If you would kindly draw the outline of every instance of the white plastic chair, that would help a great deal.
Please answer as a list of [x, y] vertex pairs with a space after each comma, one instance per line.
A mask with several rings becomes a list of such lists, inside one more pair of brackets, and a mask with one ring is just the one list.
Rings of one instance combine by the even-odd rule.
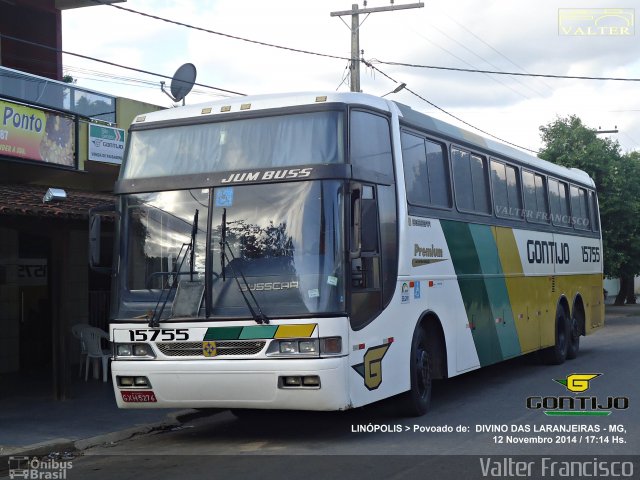
[[101, 329], [89, 326], [82, 330], [82, 337], [87, 349], [87, 355], [85, 363], [85, 381], [88, 381], [89, 359], [102, 359], [103, 382], [107, 382], [108, 365], [108, 361], [111, 355], [111, 349], [103, 349], [101, 341], [103, 339], [109, 340], [109, 335]]
[[84, 323], [80, 323], [72, 326], [71, 331], [73, 335], [80, 343], [81, 350], [80, 351], [79, 374], [80, 379], [82, 375], [82, 370], [83, 366], [86, 362], [87, 349], [84, 341], [82, 337], [82, 331], [90, 326]]

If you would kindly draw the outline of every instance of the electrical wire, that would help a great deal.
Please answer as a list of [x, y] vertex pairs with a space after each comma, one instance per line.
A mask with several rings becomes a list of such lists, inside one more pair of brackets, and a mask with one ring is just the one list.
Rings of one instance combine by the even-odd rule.
[[[172, 77], [170, 76], [146, 70], [128, 66], [105, 60], [90, 56], [64, 50], [53, 47], [35, 42], [30, 41], [9, 35], [0, 33], [0, 38], [3, 38], [27, 44], [62, 53], [68, 55], [109, 65], [158, 77], [168, 79], [172, 79]], [[199, 83], [193, 83], [195, 85], [241, 96], [246, 96], [246, 94], [208, 85]]]
[[[443, 108], [430, 101], [416, 92], [405, 86], [404, 89], [413, 95], [440, 111], [462, 123], [480, 132], [504, 143], [535, 154], [540, 152], [521, 146], [490, 133], [472, 124], [449, 112]], [[397, 84], [401, 83], [387, 74], [374, 65], [368, 65], [373, 69], [377, 71], [385, 77]]]
[[[110, 7], [156, 20], [211, 34], [259, 45], [293, 52], [341, 60], [358, 61], [359, 59], [307, 50], [250, 39], [244, 37], [216, 31], [209, 29], [143, 12], [115, 4], [105, 3], [101, 0], [88, 0], [97, 4]], [[640, 82], [640, 78], [609, 77], [579, 76], [529, 73], [460, 68], [428, 65], [393, 61], [376, 60], [376, 63], [392, 66], [403, 66], [407, 67], [473, 73], [477, 73], [526, 77], [569, 79], [603, 81], [617, 81]]]
[[[461, 42], [455, 38], [451, 36], [441, 29], [436, 26], [432, 24], [431, 27], [445, 37], [450, 41], [458, 45], [465, 50], [481, 60], [487, 64], [498, 71], [499, 67]], [[525, 83], [519, 78], [515, 77], [513, 80], [538, 95], [543, 97], [543, 94]], [[477, 68], [476, 67], [472, 65], [473, 68]]]
[[[456, 19], [445, 13], [444, 14], [448, 19], [459, 27], [463, 29], [477, 40], [492, 50], [508, 62], [525, 73], [529, 73], [526, 69], [517, 63], [480, 37], [468, 28], [463, 24], [457, 21]], [[538, 79], [540, 83], [550, 90], [553, 90], [551, 86], [542, 80]], [[498, 68], [491, 64], [494, 68]]]
[[[415, 34], [448, 54], [463, 63], [472, 68], [476, 68], [474, 65], [460, 57], [444, 47], [438, 44], [434, 41], [418, 32], [412, 29]], [[509, 85], [504, 81], [500, 78], [496, 78], [488, 74], [483, 74], [488, 78], [493, 81], [500, 84], [505, 87], [509, 89], [526, 100], [532, 98]]]
[[122, 6], [104, 2], [100, 0], [89, 0], [100, 5], [109, 6], [124, 11], [145, 17], [195, 30], [228, 38], [273, 48], [311, 55], [342, 60], [351, 60], [351, 58], [347, 57], [317, 52], [309, 50], [295, 48], [246, 38], [235, 35], [224, 33], [174, 20], [143, 12]]

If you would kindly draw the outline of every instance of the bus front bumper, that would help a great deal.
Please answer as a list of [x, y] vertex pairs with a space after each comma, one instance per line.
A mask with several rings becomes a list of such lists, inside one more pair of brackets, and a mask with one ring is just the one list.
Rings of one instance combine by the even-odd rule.
[[[347, 382], [348, 360], [347, 356], [335, 358], [309, 359], [214, 360], [190, 360], [176, 361], [154, 360], [147, 361], [117, 360], [112, 362], [112, 379], [118, 408], [240, 408], [314, 410], [342, 410], [350, 408]], [[283, 377], [319, 376], [320, 387], [309, 387], [303, 386], [287, 387], [283, 385]], [[117, 377], [147, 377], [150, 387], [135, 388], [118, 386]]]

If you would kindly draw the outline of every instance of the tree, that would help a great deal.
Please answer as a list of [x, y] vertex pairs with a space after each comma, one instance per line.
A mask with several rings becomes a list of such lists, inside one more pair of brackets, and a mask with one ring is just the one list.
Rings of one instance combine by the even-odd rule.
[[545, 126], [540, 126], [541, 136], [545, 144], [540, 153], [541, 158], [563, 166], [578, 168], [585, 171], [594, 179], [598, 191], [604, 251], [604, 271], [607, 276], [621, 278], [621, 288], [615, 304], [636, 303], [633, 288], [633, 278], [640, 272], [640, 155], [636, 152], [623, 155], [617, 141], [597, 137], [596, 131], [585, 126], [577, 116], [570, 116], [566, 118], [559, 118]]

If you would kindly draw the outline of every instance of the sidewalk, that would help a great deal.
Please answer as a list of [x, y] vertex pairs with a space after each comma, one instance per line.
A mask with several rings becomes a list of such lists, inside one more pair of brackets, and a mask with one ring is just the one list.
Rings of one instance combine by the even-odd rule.
[[640, 303], [636, 304], [622, 305], [621, 306], [611, 305], [605, 305], [605, 317], [610, 315], [621, 316], [640, 316]]
[[117, 441], [136, 434], [178, 424], [201, 414], [195, 410], [143, 409], [135, 410], [120, 410], [116, 406], [112, 384], [92, 379], [86, 382], [76, 378], [71, 386], [71, 398], [64, 401], [54, 401], [51, 397], [51, 389], [47, 382], [34, 378], [22, 379], [17, 377], [0, 384], [0, 455], [45, 455], [53, 451], [57, 452], [79, 450], [95, 445]]

